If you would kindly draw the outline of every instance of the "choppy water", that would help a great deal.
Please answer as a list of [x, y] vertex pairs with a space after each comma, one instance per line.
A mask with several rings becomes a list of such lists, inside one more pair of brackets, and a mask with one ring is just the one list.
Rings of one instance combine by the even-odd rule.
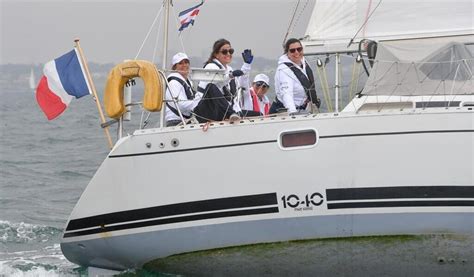
[[29, 90], [20, 91], [9, 91], [3, 88], [0, 91], [0, 257], [0, 276], [77, 276], [83, 274], [83, 269], [67, 261], [60, 251], [59, 243], [63, 228], [69, 215], [82, 192], [108, 151], [103, 132], [98, 126], [99, 119], [94, 102], [91, 97], [74, 100], [64, 114], [54, 121], [48, 121], [39, 109], [33, 92]]

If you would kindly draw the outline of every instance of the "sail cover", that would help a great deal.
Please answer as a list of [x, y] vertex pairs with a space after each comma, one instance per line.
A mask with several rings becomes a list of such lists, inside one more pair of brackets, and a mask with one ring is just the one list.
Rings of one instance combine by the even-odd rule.
[[[435, 43], [431, 40], [422, 40], [418, 41], [407, 41], [379, 43], [375, 60], [368, 79], [362, 94], [371, 95], [383, 95], [404, 96], [427, 95], [451, 95], [474, 94], [474, 80], [473, 76], [474, 68], [474, 55], [466, 44], [457, 42], [443, 43], [445, 42]], [[472, 41], [474, 42], [474, 37], [471, 36]]]
[[363, 38], [379, 41], [434, 37], [473, 34], [474, 5], [472, 0], [349, 0], [317, 0], [308, 26], [305, 35], [305, 45], [310, 47], [304, 53], [328, 51], [341, 51], [347, 48], [352, 37], [356, 45]]

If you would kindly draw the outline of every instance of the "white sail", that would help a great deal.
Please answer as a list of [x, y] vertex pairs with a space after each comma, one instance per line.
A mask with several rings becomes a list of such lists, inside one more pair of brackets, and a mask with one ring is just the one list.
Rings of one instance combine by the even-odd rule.
[[427, 38], [449, 36], [461, 36], [474, 33], [473, 29], [473, 2], [469, 0], [433, 0], [429, 1], [391, 0], [378, 1], [366, 0], [318, 0], [315, 5], [314, 10], [305, 34], [305, 44], [311, 48], [304, 52], [344, 51], [353, 37], [355, 43], [365, 38], [378, 41], [399, 40], [418, 38]]
[[33, 68], [31, 68], [29, 80], [29, 85], [30, 89], [35, 90], [36, 88], [36, 81]]

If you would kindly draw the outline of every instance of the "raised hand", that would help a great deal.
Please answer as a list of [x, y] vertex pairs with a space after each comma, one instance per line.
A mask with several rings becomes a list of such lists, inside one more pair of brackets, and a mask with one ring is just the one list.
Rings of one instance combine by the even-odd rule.
[[253, 59], [253, 57], [251, 49], [246, 49], [242, 52], [242, 56], [245, 63], [250, 64], [252, 63]]

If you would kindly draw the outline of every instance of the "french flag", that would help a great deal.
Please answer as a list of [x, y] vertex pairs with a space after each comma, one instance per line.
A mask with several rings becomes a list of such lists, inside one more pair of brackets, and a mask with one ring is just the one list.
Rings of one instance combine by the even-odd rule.
[[44, 75], [41, 79], [36, 90], [36, 98], [40, 107], [48, 119], [51, 120], [59, 116], [66, 108], [74, 97], [79, 98], [84, 96], [90, 94], [90, 86], [84, 73], [83, 66], [80, 60], [76, 47], [75, 49], [67, 53], [60, 57], [46, 63], [43, 70]]
[[194, 25], [194, 20], [197, 16], [199, 13], [199, 7], [203, 5], [204, 1], [201, 2], [201, 3], [184, 11], [180, 12], [178, 16], [180, 21], [181, 27], [180, 25], [179, 31], [181, 31], [183, 30], [191, 24], [192, 25]]

